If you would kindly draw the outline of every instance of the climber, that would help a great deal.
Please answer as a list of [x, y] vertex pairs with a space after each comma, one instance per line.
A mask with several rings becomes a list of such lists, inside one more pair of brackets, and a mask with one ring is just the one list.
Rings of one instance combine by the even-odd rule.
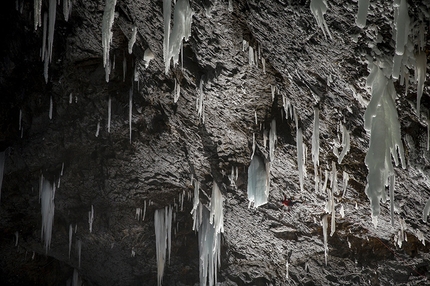
[[303, 203], [299, 201], [294, 201], [290, 198], [287, 199], [285, 193], [284, 195], [284, 199], [281, 201], [283, 205], [287, 207], [291, 207], [296, 204], [299, 203]]

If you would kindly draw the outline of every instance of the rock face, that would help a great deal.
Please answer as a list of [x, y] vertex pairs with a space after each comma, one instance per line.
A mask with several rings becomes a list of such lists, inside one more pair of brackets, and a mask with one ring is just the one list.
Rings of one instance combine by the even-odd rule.
[[[57, 1], [42, 1], [42, 26], [35, 30], [33, 1], [4, 2], [1, 10], [0, 151], [5, 151], [5, 166], [0, 205], [0, 275], [4, 285], [55, 285], [70, 282], [75, 268], [85, 285], [157, 285], [157, 271], [154, 211], [173, 206], [171, 253], [164, 270], [163, 285], [194, 285], [199, 283], [199, 243], [192, 216], [194, 184], [200, 182], [200, 202], [209, 206], [213, 181], [217, 183], [224, 198], [224, 226], [218, 282], [222, 285], [425, 285], [430, 274], [429, 230], [421, 215], [430, 194], [430, 156], [427, 139], [430, 103], [426, 76], [419, 117], [416, 112], [417, 96], [413, 54], [418, 52], [417, 41], [422, 30], [424, 53], [429, 51], [429, 4], [425, 1], [407, 1], [411, 28], [409, 51], [413, 58], [406, 58], [403, 73], [410, 72], [405, 84], [395, 81], [397, 109], [406, 159], [406, 168], [395, 167], [394, 227], [390, 224], [390, 202], [382, 203], [377, 229], [373, 226], [369, 201], [365, 193], [368, 172], [364, 161], [369, 145], [369, 135], [364, 129], [363, 116], [371, 96], [366, 81], [372, 62], [389, 71], [395, 51], [396, 10], [391, 1], [375, 1], [370, 4], [366, 27], [359, 29], [355, 23], [358, 7], [355, 1], [330, 0], [324, 17], [332, 37], [325, 37], [311, 12], [309, 1], [206, 0], [190, 2], [193, 15], [190, 38], [183, 45], [180, 63], [165, 74], [163, 55], [163, 2], [154, 0], [142, 1], [117, 0], [110, 51], [111, 71], [106, 83], [102, 44], [102, 21], [105, 1], [63, 0], [57, 5], [52, 55], [45, 83], [43, 54], [43, 17]], [[253, 134], [255, 138], [255, 154], [270, 162], [270, 191], [268, 203], [256, 209], [248, 207], [247, 191], [248, 169], [253, 153]], [[51, 247], [46, 251], [41, 235], [42, 222], [39, 185], [41, 176], [56, 186]], [[314, 168], [311, 158], [314, 106], [320, 110], [319, 186], [315, 189]], [[332, 194], [336, 231], [328, 239], [328, 259], [325, 265], [322, 222], [330, 195], [337, 187], [339, 191]], [[303, 131], [304, 155], [304, 187], [300, 188], [297, 157], [296, 131], [299, 127]], [[350, 150], [339, 165], [333, 149], [342, 151], [341, 123], [350, 132]], [[271, 126], [275, 126], [277, 139], [271, 156], [269, 138]], [[137, 32], [131, 55], [128, 51], [134, 26]], [[148, 63], [143, 57], [149, 48], [155, 58]], [[131, 138], [129, 127], [129, 98], [132, 97]], [[290, 207], [281, 203], [290, 196], [296, 204]], [[63, 12], [63, 1], [72, 6], [70, 14]], [[325, 191], [321, 188], [327, 176], [331, 177]], [[145, 219], [137, 219], [136, 210], [140, 208]], [[69, 258], [69, 232], [72, 227], [71, 253]], [[336, 166], [337, 183], [330, 175]], [[343, 171], [350, 176], [346, 187]], [[89, 218], [94, 209], [91, 233]], [[334, 216], [328, 214], [329, 228]]]

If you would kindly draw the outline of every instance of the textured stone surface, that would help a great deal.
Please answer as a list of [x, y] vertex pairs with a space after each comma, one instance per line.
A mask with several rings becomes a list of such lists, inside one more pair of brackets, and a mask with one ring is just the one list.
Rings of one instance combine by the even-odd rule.
[[[425, 120], [416, 116], [416, 84], [411, 84], [406, 95], [404, 86], [396, 85], [398, 96], [396, 100], [407, 161], [407, 169], [396, 168], [395, 225], [391, 226], [388, 202], [382, 205], [378, 228], [371, 223], [369, 201], [364, 192], [367, 170], [364, 161], [370, 139], [363, 127], [363, 116], [370, 93], [365, 87], [368, 59], [391, 58], [394, 53], [392, 1], [376, 1], [371, 4], [366, 27], [361, 30], [355, 26], [356, 1], [329, 1], [329, 9], [325, 17], [333, 38], [326, 40], [309, 9], [309, 1], [233, 1], [233, 12], [228, 11], [228, 1], [190, 1], [194, 12], [191, 37], [184, 45], [183, 68], [175, 67], [165, 76], [163, 57], [163, 22], [162, 1], [117, 1], [111, 55], [116, 65], [106, 84], [102, 56], [101, 29], [104, 1], [75, 0], [69, 22], [64, 21], [62, 6], [58, 6], [52, 62], [49, 66], [49, 82], [45, 83], [40, 55], [43, 28], [34, 31], [32, 0], [4, 4], [1, 10], [0, 113], [0, 151], [6, 149], [7, 155], [0, 206], [0, 277], [10, 285], [50, 285], [67, 282], [76, 267], [86, 285], [155, 285], [157, 272], [153, 218], [155, 210], [171, 204], [175, 208], [171, 260], [165, 269], [163, 285], [194, 285], [199, 283], [198, 242], [190, 212], [192, 208], [193, 178], [201, 181], [201, 201], [208, 204], [213, 180], [217, 182], [224, 197], [224, 225], [218, 281], [223, 285], [357, 285], [426, 284], [430, 269], [429, 248], [416, 238], [418, 229], [429, 239], [428, 225], [422, 221], [422, 211], [430, 193], [430, 153], [426, 150], [427, 130]], [[332, 162], [337, 160], [332, 151], [335, 140], [341, 140], [339, 125], [342, 121], [351, 132], [351, 149], [341, 164], [337, 164], [339, 189], [343, 189], [342, 170], [350, 175], [346, 196], [336, 195], [336, 233], [328, 238], [329, 256], [325, 266], [321, 221], [328, 195], [314, 190], [314, 169], [310, 154], [314, 105], [320, 108], [321, 171], [331, 170]], [[269, 149], [263, 141], [264, 130], [269, 130], [272, 119], [276, 119], [278, 140], [272, 165], [269, 203], [257, 209], [249, 209], [247, 198], [247, 170], [252, 152], [252, 137], [255, 132], [258, 154], [268, 157]], [[52, 243], [47, 255], [40, 237], [41, 219], [38, 191], [40, 174], [57, 183], [64, 162], [64, 174], [55, 196], [55, 212]], [[283, 95], [295, 106], [307, 148], [305, 190], [300, 192], [297, 164], [295, 120], [285, 118]], [[261, 63], [250, 67], [247, 47], [243, 50], [243, 40], [266, 60], [266, 74]], [[409, 1], [411, 22], [419, 19], [426, 1]], [[400, 229], [399, 218], [405, 219], [407, 239], [400, 249], [395, 240]], [[133, 93], [132, 139], [129, 143], [128, 101], [130, 88]], [[204, 95], [204, 121], [198, 117], [196, 106], [200, 84]], [[420, 107], [424, 116], [430, 107], [428, 89], [426, 85]], [[132, 55], [127, 51], [133, 25], [139, 28]], [[302, 202], [288, 209], [280, 203], [284, 195]], [[135, 208], [142, 207], [147, 204], [145, 221], [136, 221]], [[69, 224], [78, 229], [73, 235], [72, 254], [68, 257]], [[144, 69], [143, 54], [148, 47], [156, 56]], [[89, 233], [88, 214], [93, 204], [95, 213], [93, 232]], [[112, 118], [110, 134], [107, 129], [108, 99], [112, 100]], [[178, 103], [173, 103], [175, 80], [182, 86]], [[228, 177], [233, 167], [238, 169], [238, 179], [233, 187]], [[82, 242], [81, 264], [78, 268], [77, 239]], [[23, 137], [17, 127], [20, 108], [22, 112]], [[52, 120], [48, 118], [50, 96], [54, 103]], [[183, 208], [177, 202], [183, 193], [185, 197]], [[346, 211], [343, 219], [339, 213], [342, 204]], [[286, 260], [289, 259], [289, 275], [286, 279]], [[42, 11], [48, 11], [48, 1], [44, 1]], [[133, 80], [135, 70], [139, 73], [139, 82]], [[123, 60], [127, 67], [123, 81]], [[101, 134], [95, 136], [98, 122]], [[428, 18], [425, 19], [428, 43]], [[15, 232], [20, 239], [15, 247]], [[272, 100], [272, 87], [277, 87]]]

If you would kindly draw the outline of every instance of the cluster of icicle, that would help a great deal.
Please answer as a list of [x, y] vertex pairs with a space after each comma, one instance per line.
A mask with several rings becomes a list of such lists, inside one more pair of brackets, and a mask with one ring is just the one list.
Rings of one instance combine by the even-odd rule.
[[154, 215], [154, 222], [156, 242], [156, 248], [157, 270], [157, 282], [158, 286], [162, 285], [162, 281], [166, 259], [166, 250], [168, 250], [168, 259], [170, 263], [171, 241], [171, 236], [172, 214], [172, 210], [171, 206], [167, 206], [163, 209], [155, 210]]
[[221, 235], [224, 231], [223, 220], [223, 198], [216, 181], [213, 182], [212, 193], [209, 207], [201, 203], [199, 197], [199, 192], [200, 186], [199, 182], [195, 180], [194, 183], [194, 197], [193, 208], [191, 212], [193, 216], [193, 230], [198, 231], [199, 251], [199, 257], [200, 261], [199, 265], [200, 281], [200, 285], [205, 286], [207, 285], [212, 286], [217, 284], [217, 270], [220, 265]]

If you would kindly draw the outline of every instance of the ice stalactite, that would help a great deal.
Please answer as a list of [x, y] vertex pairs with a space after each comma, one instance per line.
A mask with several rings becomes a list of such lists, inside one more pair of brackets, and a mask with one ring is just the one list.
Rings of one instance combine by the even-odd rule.
[[344, 157], [349, 151], [350, 149], [350, 135], [345, 125], [341, 124], [342, 142], [342, 151], [339, 156], [338, 159], [338, 164], [341, 164]]
[[53, 42], [54, 38], [54, 34], [56, 17], [56, 11], [57, 1], [55, 0], [49, 0], [49, 17], [48, 36], [48, 48], [49, 62], [53, 61], [52, 60]]
[[49, 115], [49, 119], [53, 120], [52, 119], [53, 109], [53, 101], [52, 96], [50, 96], [50, 100]]
[[325, 0], [311, 0], [310, 5], [310, 9], [317, 22], [318, 26], [320, 27], [323, 32], [325, 38], [327, 39], [327, 33], [331, 40], [332, 38], [330, 31], [324, 18], [324, 16], [327, 11], [327, 6], [328, 8], [327, 1]]
[[174, 12], [174, 22], [172, 30], [170, 31], [171, 4], [171, 0], [164, 0], [163, 3], [164, 32], [164, 39], [163, 46], [165, 67], [165, 71], [166, 75], [169, 72], [171, 59], [173, 59], [173, 64], [176, 65], [179, 61], [179, 54], [181, 49], [183, 38], [186, 42], [191, 34], [191, 28], [193, 12], [189, 4], [189, 0], [178, 0], [175, 5]]
[[110, 63], [109, 59], [110, 45], [112, 41], [113, 34], [111, 30], [113, 25], [114, 19], [115, 8], [117, 0], [106, 0], [102, 22], [102, 36], [103, 58], [103, 64], [105, 68], [106, 74], [106, 81], [109, 82], [110, 66], [109, 68]]
[[277, 140], [276, 127], [276, 121], [277, 120], [273, 119], [270, 126], [269, 141], [269, 147], [270, 161], [273, 162], [275, 158], [275, 154], [274, 152]]
[[249, 45], [248, 55], [249, 61], [249, 65], [251, 66], [255, 65], [254, 58], [254, 49], [250, 46]]
[[318, 191], [319, 182], [320, 180], [318, 175], [319, 157], [319, 148], [320, 144], [319, 135], [319, 110], [316, 106], [314, 109], [314, 122], [313, 126], [312, 143], [312, 150], [311, 152], [312, 156], [312, 160], [314, 164], [315, 189], [315, 191]]
[[131, 54], [132, 54], [133, 50], [133, 47], [136, 41], [137, 33], [137, 27], [135, 26], [133, 26], [132, 31], [132, 33], [128, 43], [128, 53]]
[[392, 175], [390, 175], [388, 179], [389, 179], [389, 184], [390, 202], [390, 213], [392, 226], [394, 227], [394, 192], [395, 182], [395, 178], [394, 174]]
[[196, 108], [198, 112], [199, 119], [201, 119], [203, 123], [205, 118], [204, 113], [204, 99], [203, 86], [204, 82], [202, 77], [200, 80], [198, 95], [196, 101]]
[[166, 257], [166, 250], [168, 250], [168, 258], [170, 262], [171, 238], [172, 209], [170, 206], [161, 209], [155, 210], [154, 217], [154, 222], [156, 241], [156, 247], [157, 269], [157, 285], [159, 286], [162, 284], [162, 280], [164, 272]]
[[0, 200], [1, 198], [2, 183], [3, 181], [4, 169], [6, 156], [5, 151], [1, 152], [0, 153]]
[[327, 240], [327, 227], [328, 229], [327, 215], [323, 215], [321, 224], [322, 226], [323, 231], [324, 249], [325, 265], [327, 266], [328, 249]]
[[69, 229], [69, 254], [68, 252], [69, 256], [69, 260], [70, 258], [71, 250], [72, 242], [73, 228], [72, 224], [70, 224]]
[[51, 184], [49, 181], [41, 179], [42, 183], [41, 198], [41, 205], [42, 223], [41, 238], [45, 243], [46, 254], [50, 248], [52, 233], [52, 229], [54, 220], [55, 204], [54, 202], [56, 189], [55, 184]]
[[200, 277], [200, 285], [207, 285], [212, 286], [217, 284], [217, 270], [220, 265], [221, 259], [220, 253], [221, 247], [221, 234], [223, 231], [223, 198], [215, 181], [214, 183], [211, 201], [211, 211], [204, 205], [200, 204], [201, 212], [201, 222], [198, 230], [200, 265], [199, 269]]
[[73, 272], [72, 281], [72, 286], [79, 286], [83, 285], [80, 276], [79, 278], [79, 274], [76, 268], [75, 268]]
[[408, 5], [407, 0], [400, 0], [400, 4], [398, 5], [395, 0], [394, 7], [399, 9], [395, 13], [395, 23], [396, 35], [395, 37], [396, 41], [396, 45], [395, 50], [397, 55], [403, 55], [405, 48], [405, 46], [408, 40], [408, 36], [410, 31], [410, 21], [408, 13]]
[[427, 55], [425, 51], [422, 51], [415, 56], [416, 60], [415, 71], [415, 78], [417, 82], [417, 115], [419, 119], [420, 117], [420, 103], [423, 92], [426, 75], [427, 59]]
[[92, 204], [91, 207], [91, 211], [88, 212], [88, 217], [89, 229], [90, 233], [92, 233], [92, 229], [94, 218], [94, 208]]
[[252, 204], [256, 208], [266, 203], [269, 195], [270, 183], [270, 179], [268, 169], [266, 168], [270, 168], [270, 163], [265, 164], [264, 159], [257, 155], [254, 155], [251, 161], [251, 163], [248, 169], [248, 178], [247, 191], [249, 203], [249, 208]]
[[194, 190], [193, 203], [193, 207], [191, 211], [191, 213], [193, 217], [193, 230], [195, 231], [199, 229], [201, 220], [201, 206], [199, 197], [199, 193], [200, 185], [199, 181], [195, 180], [193, 181], [194, 185]]
[[125, 82], [126, 76], [127, 65], [127, 61], [125, 56], [125, 52], [124, 54], [123, 61], [123, 82]]
[[349, 174], [347, 172], [343, 171], [343, 192], [342, 197], [345, 197], [346, 195], [348, 184], [349, 178]]
[[81, 268], [81, 255], [82, 247], [82, 243], [80, 239], [78, 239], [76, 243], [77, 244], [78, 258], [78, 268]]
[[229, 12], [233, 12], [233, 7], [232, 0], [229, 0], [228, 5], [228, 10]]
[[72, 10], [72, 0], [63, 0], [63, 13], [65, 21], [67, 22], [71, 14]]
[[423, 210], [423, 220], [426, 224], [427, 221], [427, 218], [430, 212], [430, 198], [429, 198]]
[[370, 0], [359, 0], [358, 3], [358, 13], [356, 21], [357, 26], [360, 28], [364, 28], [366, 25], [366, 23], [368, 11]]
[[180, 84], [175, 78], [175, 82], [174, 97], [174, 103], [178, 103], [177, 102], [180, 96], [180, 92], [181, 88]]
[[41, 26], [42, 22], [41, 21], [41, 16], [42, 0], [34, 0], [34, 27], [36, 31], [37, 29], [37, 28]]
[[299, 180], [301, 193], [303, 193], [304, 189], [304, 171], [305, 165], [304, 167], [303, 147], [303, 140], [302, 131], [300, 127], [299, 129], [298, 127], [296, 136], [297, 148], [298, 170], [299, 172]]
[[419, 241], [421, 241], [424, 246], [425, 246], [425, 238], [423, 233], [419, 230], [417, 230], [416, 236]]
[[385, 194], [385, 187], [388, 183], [389, 176], [394, 175], [394, 170], [391, 158], [392, 155], [396, 166], [399, 164], [399, 156], [403, 168], [406, 168], [405, 164], [403, 144], [401, 140], [400, 125], [394, 100], [396, 96], [396, 92], [392, 80], [388, 80], [378, 66], [373, 66], [372, 70], [367, 79], [367, 85], [371, 87], [371, 99], [364, 115], [364, 127], [366, 131], [370, 133], [370, 144], [369, 149], [365, 158], [365, 163], [368, 169], [367, 183], [365, 191], [371, 203], [372, 215], [372, 219], [376, 228], [377, 224], [377, 219], [380, 213], [380, 200]]
[[98, 137], [99, 136], [100, 128], [100, 121], [98, 121], [96, 130], [95, 137]]

